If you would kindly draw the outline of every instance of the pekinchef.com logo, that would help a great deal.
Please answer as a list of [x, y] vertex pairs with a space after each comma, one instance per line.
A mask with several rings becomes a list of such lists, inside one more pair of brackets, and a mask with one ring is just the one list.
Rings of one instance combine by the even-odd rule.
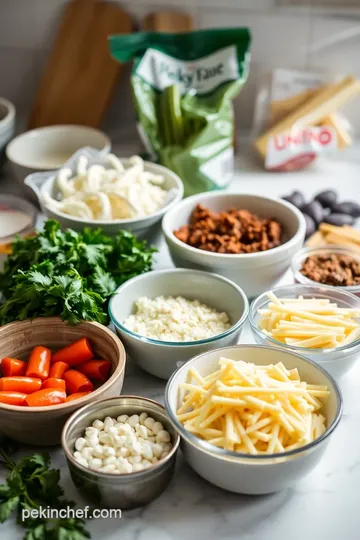
[[30, 518], [35, 519], [67, 519], [71, 518], [76, 519], [96, 519], [103, 518], [101, 519], [114, 518], [121, 519], [122, 515], [121, 509], [93, 508], [87, 506], [84, 508], [74, 508], [69, 506], [61, 508], [53, 508], [48, 506], [32, 509], [23, 508], [21, 514], [21, 520], [25, 521]]

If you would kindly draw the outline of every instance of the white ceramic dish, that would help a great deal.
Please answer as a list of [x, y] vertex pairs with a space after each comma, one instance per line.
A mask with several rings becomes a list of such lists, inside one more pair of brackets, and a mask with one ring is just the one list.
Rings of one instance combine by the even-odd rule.
[[[131, 279], [120, 287], [110, 301], [109, 308], [109, 314], [131, 358], [144, 370], [158, 377], [166, 379], [175, 371], [180, 364], [197, 354], [219, 347], [237, 343], [248, 314], [248, 303], [245, 295], [239, 287], [230, 281], [220, 276], [204, 272], [182, 269], [175, 269], [150, 272]], [[134, 311], [134, 304], [142, 295], [154, 298], [161, 295], [168, 296], [182, 296], [189, 299], [197, 299], [221, 312], [225, 311], [228, 315], [232, 325], [230, 329], [219, 335], [207, 339], [194, 342], [167, 342], [146, 338], [127, 329], [122, 323]]]
[[[90, 127], [73, 125], [56, 125], [36, 129], [25, 132], [13, 139], [6, 149], [6, 154], [17, 182], [22, 186], [27, 175], [39, 171], [44, 171], [53, 170], [63, 166], [68, 159], [79, 149], [86, 146], [90, 146], [96, 149], [105, 155], [111, 150], [111, 142], [108, 136], [101, 131]], [[34, 196], [31, 190], [25, 190], [27, 195], [34, 199]]]
[[[205, 353], [192, 359], [178, 370], [170, 379], [165, 390], [165, 406], [170, 419], [174, 426], [179, 432], [182, 440], [181, 447], [184, 454], [191, 467], [202, 477], [221, 488], [234, 492], [253, 495], [273, 493], [290, 486], [310, 472], [320, 460], [329, 442], [330, 436], [336, 428], [342, 416], [342, 397], [336, 382], [324, 369], [302, 356], [282, 350], [255, 345], [238, 345]], [[325, 406], [322, 410], [327, 420], [327, 429], [323, 435], [313, 442], [299, 449], [280, 454], [254, 456], [227, 451], [201, 440], [186, 430], [176, 417], [176, 411], [178, 407], [178, 386], [185, 381], [189, 367], [195, 367], [203, 377], [217, 370], [219, 356], [235, 360], [243, 360], [259, 365], [273, 364], [281, 361], [287, 369], [298, 368], [301, 378], [309, 383], [327, 385], [330, 391], [330, 395]]]
[[[266, 336], [258, 326], [259, 318], [258, 310], [266, 307], [269, 301], [266, 291], [252, 302], [250, 309], [249, 320], [253, 336], [257, 343], [264, 345], [269, 345], [300, 354], [305, 356], [324, 368], [336, 379], [342, 377], [358, 361], [360, 354], [360, 339], [337, 348], [330, 349], [312, 349], [293, 346], [282, 343], [271, 337]], [[313, 283], [309, 285], [302, 284], [281, 286], [271, 291], [279, 298], [296, 298], [301, 295], [305, 298], [312, 298], [329, 299], [341, 308], [360, 309], [360, 299], [355, 295], [335, 287], [328, 287]]]
[[[43, 202], [43, 195], [46, 193], [56, 198], [58, 194], [55, 182], [56, 178], [53, 172], [42, 173], [38, 173], [30, 175], [25, 179], [25, 184], [34, 191], [44, 214], [49, 218], [58, 220], [64, 228], [71, 228], [75, 230], [79, 230], [85, 227], [100, 228], [106, 233], [111, 235], [116, 233], [121, 229], [132, 231], [139, 237], [148, 237], [152, 232], [153, 227], [160, 221], [166, 211], [174, 207], [181, 199], [183, 195], [183, 184], [179, 177], [174, 173], [161, 165], [145, 162], [145, 170], [163, 176], [165, 180], [164, 187], [170, 194], [166, 203], [163, 207], [153, 214], [145, 217], [108, 221], [89, 221], [79, 218], [48, 208]], [[73, 170], [74, 174], [79, 156], [83, 155], [87, 157], [90, 165], [95, 164], [99, 164], [106, 165], [106, 156], [92, 148], [82, 148], [75, 153], [65, 165]], [[127, 160], [122, 158], [121, 161], [126, 165]]]
[[8, 143], [14, 135], [15, 128], [15, 124], [16, 110], [14, 105], [9, 101], [3, 98], [0, 98], [0, 167], [4, 161], [5, 155], [5, 148]]
[[[301, 247], [303, 243], [306, 229], [305, 219], [299, 210], [285, 201], [278, 199], [246, 194], [210, 192], [196, 195], [185, 199], [164, 216], [162, 227], [172, 260], [177, 267], [193, 268], [218, 273], [232, 280], [240, 286], [249, 297], [253, 297], [270, 288], [281, 278], [289, 267], [293, 256]], [[222, 254], [209, 252], [192, 247], [177, 239], [173, 232], [182, 226], [188, 224], [192, 213], [197, 204], [201, 204], [213, 211], [219, 212], [235, 208], [247, 209], [261, 217], [274, 217], [284, 226], [284, 243], [278, 247], [262, 252], [247, 254]]]

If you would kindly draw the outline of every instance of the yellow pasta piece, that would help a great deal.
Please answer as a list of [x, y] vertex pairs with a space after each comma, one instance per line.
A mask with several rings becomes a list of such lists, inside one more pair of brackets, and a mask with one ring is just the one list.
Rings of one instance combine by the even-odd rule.
[[220, 369], [205, 377], [192, 368], [185, 382], [180, 386], [183, 393], [177, 413], [179, 421], [192, 433], [213, 445], [227, 450], [255, 455], [264, 454], [282, 453], [308, 443], [320, 436], [326, 428], [324, 417], [317, 412], [322, 406], [321, 398], [326, 399], [329, 393], [325, 385], [308, 384], [301, 380], [297, 369], [288, 370], [281, 362], [275, 365], [261, 366], [245, 362], [221, 358], [219, 361]]

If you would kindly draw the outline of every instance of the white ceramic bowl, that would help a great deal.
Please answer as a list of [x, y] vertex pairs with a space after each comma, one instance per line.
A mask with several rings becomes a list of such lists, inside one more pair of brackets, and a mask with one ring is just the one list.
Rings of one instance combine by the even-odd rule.
[[[175, 371], [180, 364], [197, 354], [219, 347], [237, 343], [248, 314], [248, 303], [245, 295], [239, 287], [230, 281], [220, 276], [204, 272], [182, 269], [175, 269], [149, 272], [129, 280], [118, 289], [116, 294], [111, 298], [109, 306], [109, 314], [131, 358], [144, 370], [158, 377], [166, 379]], [[189, 299], [197, 299], [221, 312], [225, 311], [228, 315], [232, 325], [230, 329], [223, 333], [210, 338], [193, 342], [166, 342], [144, 337], [129, 330], [123, 324], [124, 320], [134, 311], [134, 303], [142, 296], [154, 298], [161, 295], [166, 296], [182, 296]]]
[[2, 165], [5, 157], [5, 148], [8, 142], [10, 141], [14, 134], [15, 128], [15, 121], [16, 113], [15, 106], [9, 101], [3, 98], [0, 98], [0, 166]]
[[[179, 432], [182, 440], [181, 448], [190, 466], [202, 477], [221, 488], [238, 493], [258, 495], [276, 492], [293, 484], [311, 471], [320, 460], [329, 442], [329, 437], [337, 427], [342, 415], [342, 399], [340, 391], [334, 379], [323, 369], [311, 361], [299, 355], [278, 349], [256, 345], [238, 345], [236, 346], [208, 352], [192, 359], [178, 370], [170, 379], [165, 390], [165, 406], [170, 419], [174, 426]], [[235, 453], [215, 447], [188, 432], [177, 419], [176, 411], [179, 406], [178, 387], [185, 381], [189, 367], [196, 368], [203, 377], [217, 370], [220, 356], [235, 360], [241, 360], [260, 365], [274, 364], [281, 361], [287, 369], [297, 368], [302, 379], [309, 383], [326, 385], [330, 391], [330, 396], [322, 410], [327, 420], [327, 428], [324, 434], [313, 442], [301, 448], [289, 452], [270, 455], [252, 455]]]
[[[306, 227], [305, 220], [301, 212], [288, 202], [278, 199], [246, 194], [210, 192], [198, 194], [185, 199], [165, 215], [162, 223], [163, 231], [171, 256], [175, 266], [205, 270], [220, 274], [232, 280], [240, 286], [249, 297], [253, 297], [270, 288], [281, 278], [289, 267], [293, 256], [301, 247], [304, 240]], [[261, 217], [274, 217], [284, 226], [284, 243], [278, 247], [262, 252], [247, 254], [222, 254], [209, 252], [192, 247], [177, 239], [173, 232], [182, 226], [189, 223], [192, 212], [197, 204], [201, 204], [213, 211], [218, 212], [228, 210], [232, 208], [247, 209]]]
[[[25, 181], [26, 186], [30, 187], [35, 193], [44, 215], [52, 219], [56, 219], [65, 228], [70, 228], [76, 230], [80, 230], [85, 227], [96, 228], [100, 228], [106, 233], [110, 235], [116, 234], [121, 228], [133, 232], [139, 237], [151, 238], [156, 226], [166, 212], [176, 205], [182, 199], [183, 193], [183, 183], [177, 175], [163, 166], [148, 162], [144, 162], [144, 166], [145, 170], [163, 176], [165, 180], [163, 187], [169, 192], [169, 198], [165, 205], [153, 214], [145, 217], [107, 221], [90, 221], [80, 218], [74, 217], [56, 210], [51, 209], [46, 206], [43, 201], [43, 195], [46, 193], [56, 198], [58, 193], [56, 185], [56, 177], [53, 172], [37, 173], [28, 176]], [[107, 165], [106, 156], [92, 148], [81, 148], [66, 162], [65, 166], [70, 168], [75, 172], [79, 156], [82, 155], [87, 157], [90, 165], [96, 164]], [[121, 159], [125, 166], [127, 165], [127, 160], [122, 158]]]
[[[327, 370], [335, 379], [342, 377], [359, 360], [360, 354], [360, 338], [346, 345], [336, 348], [327, 348], [312, 349], [285, 344], [271, 337], [265, 335], [259, 327], [259, 309], [264, 309], [269, 302], [266, 291], [253, 301], [250, 308], [249, 321], [253, 336], [257, 343], [269, 345], [304, 355]], [[309, 284], [287, 285], [273, 289], [272, 292], [279, 298], [285, 298], [289, 299], [301, 297], [308, 298], [328, 299], [342, 308], [356, 309], [360, 309], [360, 299], [355, 295], [345, 291], [341, 288], [323, 286], [319, 284]]]
[[[46, 171], [56, 169], [60, 167], [79, 149], [86, 146], [90, 146], [105, 154], [109, 153], [111, 146], [111, 142], [108, 136], [104, 133], [96, 129], [90, 127], [73, 125], [56, 125], [36, 129], [28, 131], [14, 138], [7, 147], [6, 154], [17, 182], [23, 187], [25, 177], [30, 174], [39, 171]], [[34, 196], [31, 190], [25, 189], [26, 194], [34, 199]]]

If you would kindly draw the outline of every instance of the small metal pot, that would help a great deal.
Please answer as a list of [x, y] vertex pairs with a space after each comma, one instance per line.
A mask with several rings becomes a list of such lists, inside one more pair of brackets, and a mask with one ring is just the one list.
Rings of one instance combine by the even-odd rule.
[[[177, 432], [168, 419], [164, 408], [161, 404], [146, 398], [134, 396], [119, 396], [94, 402], [76, 411], [68, 420], [63, 428], [61, 441], [73, 482], [81, 494], [92, 503], [98, 507], [129, 509], [144, 505], [159, 496], [168, 485], [173, 475], [180, 438]], [[123, 414], [139, 414], [144, 411], [161, 423], [171, 436], [173, 447], [169, 454], [152, 467], [141, 471], [128, 474], [111, 474], [89, 469], [77, 463], [73, 456], [75, 440], [83, 435], [86, 427], [90, 426], [95, 419], [103, 420], [107, 416], [116, 417]]]

